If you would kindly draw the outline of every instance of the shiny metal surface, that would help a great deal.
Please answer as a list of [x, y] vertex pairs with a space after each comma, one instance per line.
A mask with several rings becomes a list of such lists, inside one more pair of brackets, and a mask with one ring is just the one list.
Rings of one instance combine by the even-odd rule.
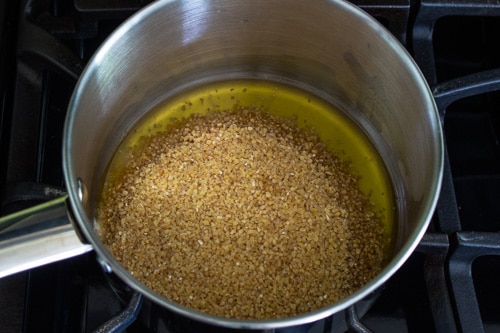
[[92, 250], [92, 245], [82, 243], [68, 217], [67, 195], [48, 202], [14, 214], [0, 218], [0, 278], [22, 271], [82, 254]]
[[[384, 283], [403, 263], [415, 248], [424, 233], [432, 215], [440, 189], [443, 159], [443, 142], [439, 119], [432, 96], [419, 70], [402, 46], [377, 22], [350, 4], [341, 0], [289, 1], [198, 1], [158, 1], [136, 14], [110, 36], [91, 60], [77, 84], [69, 109], [63, 147], [65, 177], [74, 214], [86, 238], [90, 241], [100, 257], [120, 278], [155, 302], [179, 314], [210, 324], [236, 328], [267, 329], [310, 323], [342, 310], [360, 300]], [[392, 259], [378, 276], [351, 296], [320, 310], [291, 318], [262, 321], [237, 320], [214, 317], [178, 305], [153, 293], [122, 268], [102, 244], [96, 232], [97, 224], [94, 217], [94, 204], [103, 172], [117, 145], [134, 124], [155, 104], [183, 89], [208, 82], [231, 78], [260, 78], [290, 83], [310, 91], [339, 106], [362, 126], [380, 151], [394, 182], [399, 214], [397, 247]], [[80, 202], [79, 177], [85, 186], [84, 202]]]

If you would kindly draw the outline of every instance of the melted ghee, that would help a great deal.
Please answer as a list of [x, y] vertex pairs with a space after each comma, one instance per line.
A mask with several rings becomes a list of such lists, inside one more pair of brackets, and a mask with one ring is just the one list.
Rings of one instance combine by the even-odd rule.
[[375, 211], [383, 222], [389, 250], [393, 241], [395, 218], [395, 206], [392, 184], [383, 161], [371, 141], [355, 122], [339, 109], [310, 93], [289, 85], [263, 80], [230, 80], [201, 86], [177, 95], [159, 104], [143, 119], [135, 127], [118, 148], [108, 169], [107, 176], [120, 174], [120, 165], [126, 164], [127, 152], [131, 149], [140, 149], [141, 138], [169, 129], [179, 122], [194, 114], [205, 114], [211, 111], [232, 109], [242, 107], [257, 107], [276, 116], [293, 120], [301, 128], [313, 131], [327, 147], [327, 149], [349, 163], [353, 173], [359, 177], [358, 185], [375, 207]]

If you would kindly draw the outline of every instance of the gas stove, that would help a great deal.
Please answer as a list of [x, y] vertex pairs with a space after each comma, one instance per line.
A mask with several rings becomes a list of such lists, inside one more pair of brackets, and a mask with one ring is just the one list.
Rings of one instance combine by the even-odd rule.
[[[500, 276], [500, 115], [500, 2], [491, 0], [352, 0], [359, 6], [382, 23], [410, 52], [432, 88], [441, 117], [446, 147], [444, 179], [438, 205], [429, 229], [415, 252], [377, 294], [369, 309], [360, 313], [353, 307], [339, 318], [335, 316], [309, 326], [283, 329], [274, 332], [337, 332], [338, 320], [347, 323], [343, 330], [351, 332], [500, 332], [500, 285], [497, 281]], [[62, 131], [67, 107], [74, 86], [86, 63], [105, 38], [124, 20], [151, 1], [144, 0], [27, 0], [19, 2], [0, 0], [0, 214], [4, 215], [47, 200], [64, 192], [61, 150]], [[198, 327], [175, 316], [165, 321], [152, 309], [127, 307], [97, 262], [93, 252], [0, 279], [0, 328], [6, 332], [90, 332], [128, 326], [126, 332], [155, 332], [218, 331], [205, 327]]]

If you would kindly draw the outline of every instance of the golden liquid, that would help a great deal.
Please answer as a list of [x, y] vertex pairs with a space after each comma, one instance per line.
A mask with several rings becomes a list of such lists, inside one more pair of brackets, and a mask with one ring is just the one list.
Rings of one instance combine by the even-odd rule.
[[392, 185], [384, 164], [376, 149], [362, 130], [348, 117], [343, 112], [321, 99], [307, 92], [285, 84], [261, 80], [231, 80], [202, 86], [170, 98], [156, 107], [141, 121], [136, 126], [120, 145], [108, 169], [108, 175], [120, 172], [120, 165], [126, 164], [127, 152], [131, 149], [140, 149], [141, 138], [170, 129], [175, 123], [195, 114], [203, 114], [216, 110], [226, 110], [242, 107], [257, 107], [276, 116], [294, 120], [300, 128], [313, 130], [328, 149], [350, 164], [353, 173], [359, 176], [358, 184], [361, 191], [367, 194], [384, 225], [384, 230], [389, 244], [394, 233], [395, 205]]

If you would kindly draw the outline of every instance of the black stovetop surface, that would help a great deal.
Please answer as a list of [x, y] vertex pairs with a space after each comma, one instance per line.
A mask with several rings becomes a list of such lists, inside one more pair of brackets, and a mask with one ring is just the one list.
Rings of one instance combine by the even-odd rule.
[[[442, 117], [447, 149], [446, 165], [441, 196], [431, 226], [418, 248], [408, 261], [387, 283], [376, 302], [351, 331], [362, 332], [366, 327], [375, 332], [500, 332], [500, 217], [500, 65], [500, 2], [491, 0], [352, 0], [379, 20], [406, 46], [423, 72], [435, 94]], [[21, 3], [0, 0], [0, 213], [3, 215], [44, 200], [33, 192], [25, 194], [26, 188], [33, 189], [40, 183], [63, 188], [60, 147], [66, 107], [79, 74], [92, 54], [109, 33], [135, 11], [150, 2], [145, 0], [76, 0], [72, 1], [44, 0], [26, 0]], [[93, 253], [84, 255], [0, 279], [0, 332], [89, 332], [122, 310], [122, 305], [107, 283]], [[128, 332], [140, 332], [155, 325], [132, 324]], [[330, 333], [329, 322], [325, 322], [318, 331]]]

